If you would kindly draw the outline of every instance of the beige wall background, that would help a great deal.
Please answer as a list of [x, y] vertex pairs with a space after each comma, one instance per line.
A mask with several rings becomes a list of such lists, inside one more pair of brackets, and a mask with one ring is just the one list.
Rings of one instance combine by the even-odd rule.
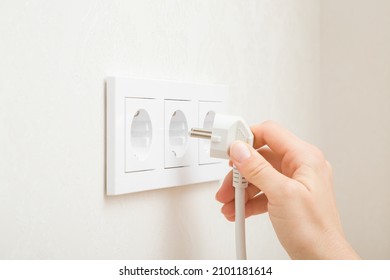
[[338, 203], [347, 237], [363, 258], [374, 259], [390, 259], [390, 189], [389, 176], [390, 138], [390, 2], [385, 0], [370, 1], [366, 0], [355, 1], [349, 0], [328, 0], [321, 2], [321, 111], [323, 147], [334, 168], [335, 184]]
[[[91, 1], [20, 1], [2, 0], [0, 7], [0, 259], [234, 259], [234, 225], [225, 221], [213, 196], [220, 185], [216, 182], [115, 197], [104, 196], [105, 95], [103, 82], [107, 76], [115, 75], [207, 83], [227, 84], [230, 88], [231, 112], [243, 115], [251, 124], [274, 118], [303, 138], [323, 148], [334, 165], [338, 200], [347, 235], [362, 256], [368, 258], [389, 258], [389, 196], [386, 177], [386, 163], [389, 141], [387, 108], [389, 91], [388, 19], [389, 6], [385, 0], [373, 5], [368, 2], [304, 0], [286, 1], [235, 0], [187, 1], [172, 0], [140, 1]], [[283, 259], [288, 258], [276, 238], [266, 215], [249, 219], [247, 223], [248, 254], [251, 259]], [[362, 41], [361, 33], [369, 39]], [[354, 13], [348, 9], [352, 4]]]

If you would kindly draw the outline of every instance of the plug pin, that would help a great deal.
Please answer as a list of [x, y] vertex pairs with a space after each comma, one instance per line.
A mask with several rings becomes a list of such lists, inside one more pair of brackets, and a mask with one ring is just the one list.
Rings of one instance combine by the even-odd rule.
[[211, 139], [212, 134], [213, 133], [209, 130], [198, 128], [192, 128], [190, 132], [189, 133], [190, 137], [205, 139]]

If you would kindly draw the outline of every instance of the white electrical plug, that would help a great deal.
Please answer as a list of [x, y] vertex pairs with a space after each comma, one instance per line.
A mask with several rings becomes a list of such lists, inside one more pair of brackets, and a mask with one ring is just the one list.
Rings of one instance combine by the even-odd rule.
[[[190, 132], [190, 136], [210, 140], [210, 156], [213, 157], [225, 159], [229, 159], [229, 150], [232, 143], [237, 140], [243, 141], [251, 146], [253, 145], [254, 137], [249, 126], [246, 123], [241, 117], [235, 116], [216, 114], [213, 124], [212, 130], [208, 130], [196, 128], [192, 128]], [[249, 185], [245, 178], [241, 175], [237, 169], [233, 166], [233, 185], [235, 189], [236, 229], [236, 249], [237, 259], [246, 259], [245, 230], [245, 188]]]

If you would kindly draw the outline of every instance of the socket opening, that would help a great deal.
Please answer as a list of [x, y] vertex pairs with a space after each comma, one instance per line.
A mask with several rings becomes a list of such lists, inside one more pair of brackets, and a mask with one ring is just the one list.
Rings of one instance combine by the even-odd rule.
[[184, 114], [181, 110], [176, 110], [172, 115], [170, 122], [169, 129], [169, 141], [170, 149], [174, 156], [178, 158], [182, 157], [185, 153], [187, 149], [188, 143], [188, 127], [187, 120]]
[[132, 150], [136, 158], [141, 161], [146, 159], [150, 153], [152, 140], [152, 124], [151, 119], [149, 115], [146, 110], [142, 109], [136, 111], [133, 118], [131, 125], [130, 135]]

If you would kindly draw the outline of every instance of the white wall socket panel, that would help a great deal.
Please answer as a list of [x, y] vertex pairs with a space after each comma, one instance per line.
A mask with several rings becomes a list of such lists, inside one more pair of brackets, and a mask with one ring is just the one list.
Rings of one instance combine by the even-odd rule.
[[209, 143], [205, 140], [190, 138], [188, 132], [193, 127], [211, 128], [215, 113], [227, 113], [227, 107], [228, 87], [221, 85], [210, 85], [156, 80], [138, 79], [118, 77], [109, 77], [107, 81], [106, 103], [107, 109], [107, 139], [106, 156], [107, 160], [106, 177], [107, 195], [115, 195], [205, 182], [222, 179], [229, 170], [227, 161], [209, 157]]

